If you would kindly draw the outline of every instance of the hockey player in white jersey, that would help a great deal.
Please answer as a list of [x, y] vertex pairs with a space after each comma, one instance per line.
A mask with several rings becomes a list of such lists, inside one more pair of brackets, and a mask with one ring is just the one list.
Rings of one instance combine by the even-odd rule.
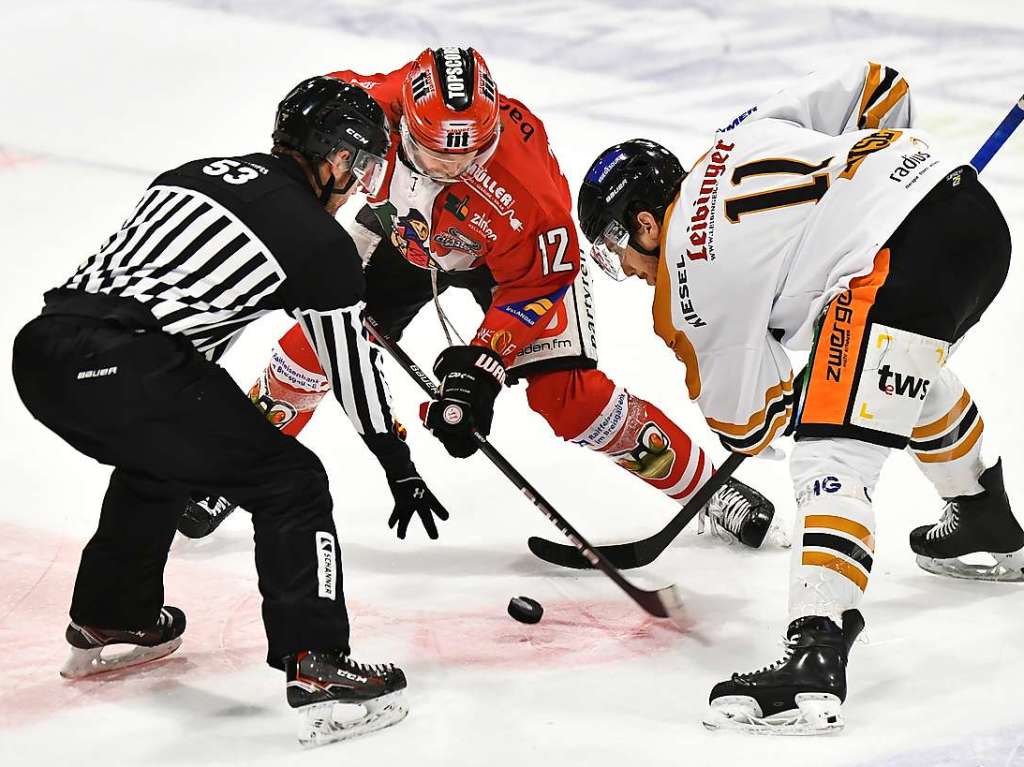
[[[706, 725], [775, 733], [815, 733], [841, 728], [848, 652], [864, 623], [858, 607], [869, 580], [874, 549], [875, 519], [871, 498], [884, 460], [892, 448], [909, 450], [947, 504], [941, 522], [913, 530], [909, 542], [924, 569], [961, 577], [1020, 581], [1024, 572], [1024, 535], [1008, 504], [999, 464], [986, 468], [979, 457], [984, 425], [970, 395], [946, 363], [963, 334], [975, 324], [1003, 285], [1009, 262], [1011, 238], [1000, 211], [971, 168], [942, 153], [926, 133], [914, 128], [908, 83], [891, 67], [870, 63], [836, 74], [815, 75], [739, 116], [714, 136], [711, 146], [687, 174], [669, 150], [646, 140], [629, 141], [607, 149], [592, 163], [579, 193], [579, 217], [596, 261], [614, 277], [639, 276], [655, 287], [654, 328], [686, 366], [686, 389], [728, 449], [754, 455], [767, 451], [776, 437], [793, 431], [796, 439], [790, 466], [798, 505], [791, 571], [786, 655], [766, 668], [721, 682], [712, 689]], [[787, 350], [812, 350], [806, 371], [795, 378]], [[966, 566], [958, 557], [977, 552], [992, 553], [994, 566]]]

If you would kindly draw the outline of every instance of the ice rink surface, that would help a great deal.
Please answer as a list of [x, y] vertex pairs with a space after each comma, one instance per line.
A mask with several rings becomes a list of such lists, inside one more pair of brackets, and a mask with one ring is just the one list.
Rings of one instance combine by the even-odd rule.
[[[0, 702], [0, 764], [90, 764], [601, 765], [929, 765], [1024, 766], [1024, 586], [947, 581], [918, 570], [906, 543], [910, 527], [937, 519], [941, 502], [905, 455], [889, 460], [876, 497], [879, 550], [864, 608], [868, 628], [852, 654], [846, 732], [830, 739], [769, 739], [706, 732], [698, 722], [713, 682], [775, 660], [786, 619], [787, 552], [777, 547], [753, 553], [689, 531], [650, 568], [650, 582], [677, 581], [687, 604], [688, 627], [681, 632], [643, 615], [600, 575], [558, 571], [531, 558], [524, 544], [529, 534], [558, 534], [481, 456], [456, 464], [414, 421], [420, 392], [388, 363], [393, 390], [421, 473], [453, 514], [433, 543], [418, 528], [402, 543], [385, 526], [392, 504], [383, 475], [331, 399], [302, 436], [329, 468], [358, 660], [393, 661], [408, 670], [411, 714], [404, 724], [360, 740], [306, 752], [297, 745], [280, 675], [266, 667], [249, 518], [236, 514], [211, 540], [174, 542], [166, 574], [166, 600], [185, 609], [190, 625], [179, 653], [143, 671], [72, 683], [59, 680], [67, 606], [81, 547], [93, 531], [109, 470], [77, 454], [27, 415], [6, 372], [0, 380], [0, 463], [5, 494], [0, 523], [0, 654], [5, 670]], [[486, 55], [500, 89], [523, 100], [543, 118], [573, 191], [595, 153], [618, 140], [644, 135], [670, 145], [685, 161], [702, 153], [714, 128], [807, 71], [867, 57], [897, 66], [911, 82], [921, 125], [966, 162], [1023, 90], [1024, 7], [1010, 0], [959, 2], [612, 1], [522, 0], [518, 3], [235, 0], [172, 2], [1, 0], [0, 44], [0, 330], [6, 370], [14, 333], [40, 309], [42, 291], [63, 281], [118, 225], [156, 172], [196, 157], [268, 149], [274, 107], [283, 93], [305, 76], [342, 68], [371, 72], [392, 70], [430, 44], [473, 44]], [[672, 515], [673, 504], [605, 461], [554, 438], [519, 388], [499, 399], [492, 440], [595, 543], [649, 535]], [[1024, 270], [1015, 262], [1004, 291], [953, 361], [985, 415], [988, 456], [1003, 455], [1011, 498], [1024, 509], [1021, 384]], [[618, 286], [596, 275], [602, 366], [617, 381], [661, 406], [709, 446], [712, 438], [684, 393], [682, 369], [650, 330], [650, 290], [640, 283]], [[1016, 234], [1024, 231], [1024, 135], [1018, 135], [983, 174]], [[287, 320], [279, 316], [254, 325], [225, 361], [242, 386], [249, 386]], [[772, 496], [784, 521], [795, 512], [785, 464], [748, 461], [739, 474]], [[405, 346], [421, 364], [429, 364], [445, 342], [433, 314], [424, 311], [406, 335]], [[542, 601], [547, 613], [536, 627], [515, 623], [504, 612], [509, 598], [521, 593]], [[467, 296], [449, 292], [444, 301], [465, 332], [475, 328], [479, 315]]]

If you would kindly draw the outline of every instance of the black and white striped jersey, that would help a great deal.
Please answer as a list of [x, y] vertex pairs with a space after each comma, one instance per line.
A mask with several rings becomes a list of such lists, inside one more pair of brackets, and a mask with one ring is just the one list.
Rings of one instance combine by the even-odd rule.
[[390, 432], [392, 425], [388, 390], [380, 369], [379, 351], [370, 344], [359, 319], [365, 285], [361, 261], [350, 235], [322, 208], [296, 161], [262, 153], [235, 157], [196, 160], [158, 176], [121, 227], [61, 288], [133, 299], [146, 306], [166, 332], [187, 336], [199, 351], [215, 362], [248, 324], [269, 311], [284, 308], [300, 321], [343, 408], [363, 434]]

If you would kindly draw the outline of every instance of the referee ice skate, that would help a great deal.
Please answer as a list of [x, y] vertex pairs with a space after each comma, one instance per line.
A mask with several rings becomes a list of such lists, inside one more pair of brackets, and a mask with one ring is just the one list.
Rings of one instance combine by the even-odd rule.
[[[14, 340], [13, 371], [19, 394], [34, 416], [79, 451], [114, 468], [96, 532], [83, 552], [71, 605], [67, 639], [74, 649], [62, 675], [77, 677], [160, 658], [178, 648], [186, 625], [183, 611], [163, 604], [163, 569], [181, 508], [192, 491], [226, 491], [252, 514], [269, 665], [286, 670], [289, 705], [303, 708], [300, 741], [322, 743], [393, 724], [404, 716], [404, 674], [392, 666], [365, 666], [349, 659], [349, 625], [343, 591], [340, 555], [326, 473], [314, 453], [272, 427], [216, 361], [251, 321], [273, 309], [285, 309], [297, 317], [338, 393], [346, 377], [377, 378], [377, 355], [360, 329], [359, 314], [365, 284], [356, 246], [332, 216], [358, 187], [372, 193], [380, 187], [389, 142], [387, 121], [381, 109], [360, 87], [327, 78], [313, 78], [300, 83], [278, 106], [272, 153], [194, 160], [157, 177], [121, 228], [60, 287], [46, 293], [42, 314], [28, 323]], [[364, 704], [366, 716], [336, 725], [328, 709], [338, 703]], [[103, 657], [112, 644], [129, 650], [118, 657]]]

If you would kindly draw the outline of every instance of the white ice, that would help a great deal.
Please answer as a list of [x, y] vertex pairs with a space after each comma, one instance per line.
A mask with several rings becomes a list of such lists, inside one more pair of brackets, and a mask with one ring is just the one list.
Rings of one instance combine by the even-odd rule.
[[[0, 456], [5, 494], [0, 526], [0, 764], [64, 764], [703, 765], [1022, 765], [1024, 594], [1020, 586], [949, 581], [919, 571], [905, 541], [910, 527], [937, 519], [940, 501], [904, 455], [892, 457], [877, 492], [878, 553], [864, 610], [869, 627], [853, 653], [846, 731], [833, 739], [767, 740], [705, 731], [698, 721], [713, 682], [774, 660], [785, 621], [787, 552], [739, 550], [688, 532], [651, 568], [653, 580], [678, 582], [688, 607], [689, 627], [681, 633], [643, 615], [601, 575], [557, 571], [531, 558], [524, 545], [528, 535], [558, 533], [480, 456], [457, 465], [415, 422], [420, 393], [394, 366], [387, 369], [418, 465], [453, 514], [434, 543], [418, 530], [400, 543], [385, 526], [391, 504], [385, 480], [334, 402], [327, 401], [302, 438], [327, 464], [333, 487], [357, 657], [406, 667], [412, 713], [404, 723], [361, 740], [303, 753], [295, 742], [295, 715], [285, 706], [282, 676], [266, 667], [249, 518], [239, 513], [207, 542], [176, 541], [167, 566], [166, 599], [188, 613], [189, 628], [180, 652], [146, 670], [72, 684], [59, 679], [66, 612], [81, 547], [93, 530], [109, 470], [83, 457], [30, 418], [6, 373], [0, 380]], [[907, 2], [740, 0], [725, 2], [522, 0], [517, 4], [463, 0], [193, 0], [189, 2], [3, 0], [0, 4], [0, 332], [6, 363], [14, 334], [40, 308], [42, 291], [61, 282], [114, 230], [154, 173], [195, 157], [266, 149], [277, 99], [299, 79], [336, 68], [389, 71], [428, 45], [468, 42], [485, 53], [501, 89], [525, 101], [543, 118], [573, 190], [595, 153], [616, 141], [644, 134], [696, 158], [714, 128], [803, 73], [849, 58], [876, 58], [898, 66], [912, 83], [922, 124], [966, 162], [1022, 91], [1024, 8], [1011, 0]], [[519, 389], [504, 393], [498, 404], [492, 441], [593, 541], [647, 536], [674, 513], [671, 503], [608, 463], [554, 438]], [[1003, 454], [1011, 498], [1024, 505], [1021, 378], [1024, 271], [1014, 263], [1005, 289], [953, 363], [985, 413], [989, 454]], [[683, 371], [650, 331], [649, 290], [641, 284], [616, 286], [597, 275], [602, 366], [619, 382], [660, 405], [708, 446], [714, 442], [684, 394]], [[1024, 135], [1018, 135], [984, 172], [1015, 233], [1024, 230]], [[243, 387], [250, 383], [287, 320], [279, 316], [254, 326], [225, 362]], [[740, 474], [770, 494], [787, 520], [794, 512], [784, 464], [747, 462]], [[434, 317], [425, 311], [406, 334], [406, 349], [429, 364], [444, 342]], [[546, 605], [545, 619], [535, 627], [515, 623], [504, 612], [511, 595], [530, 595]], [[474, 329], [479, 316], [467, 296], [449, 292], [444, 301], [465, 331]]]

